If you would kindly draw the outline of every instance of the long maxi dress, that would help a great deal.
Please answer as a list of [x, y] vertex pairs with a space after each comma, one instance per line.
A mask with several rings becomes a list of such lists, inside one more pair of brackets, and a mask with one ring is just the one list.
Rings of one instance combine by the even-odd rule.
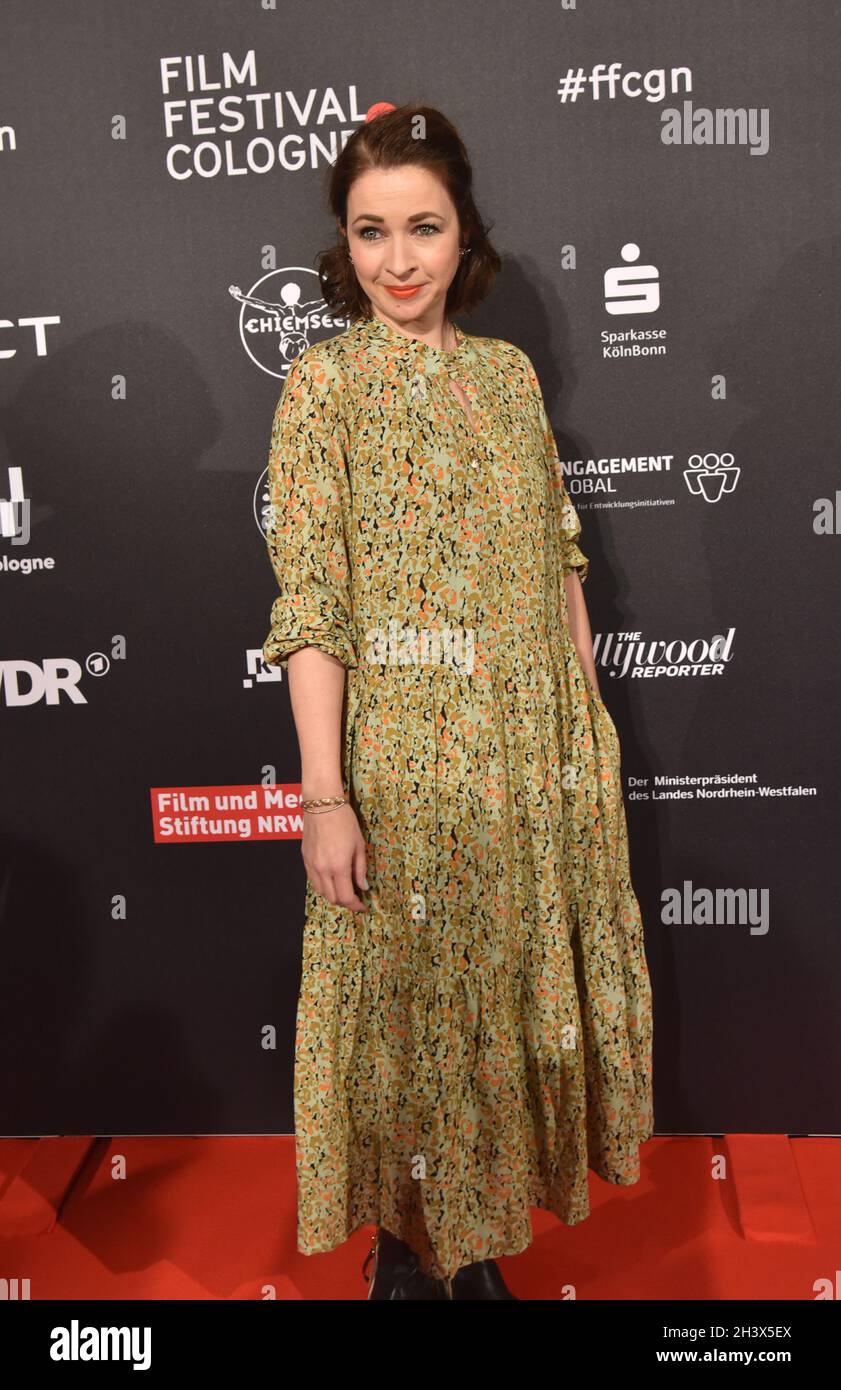
[[[268, 549], [279, 588], [262, 654], [275, 665], [303, 646], [317, 646], [348, 668], [342, 722], [342, 771], [368, 850], [367, 914], [334, 905], [307, 884], [302, 974], [297, 1015], [294, 1082], [299, 1251], [331, 1251], [362, 1224], [378, 1223], [414, 1247], [427, 1273], [448, 1277], [467, 1262], [523, 1251], [532, 1239], [530, 1206], [548, 1209], [569, 1225], [588, 1217], [588, 1169], [614, 1184], [633, 1184], [640, 1176], [639, 1145], [652, 1135], [652, 1002], [640, 911], [631, 882], [617, 730], [582, 667], [568, 629], [564, 572], [589, 572], [535, 371], [525, 352], [506, 341], [463, 333], [453, 351], [432, 348], [373, 317], [305, 349], [291, 366], [275, 413], [269, 459]], [[473, 426], [449, 382], [459, 381], [470, 402]]]

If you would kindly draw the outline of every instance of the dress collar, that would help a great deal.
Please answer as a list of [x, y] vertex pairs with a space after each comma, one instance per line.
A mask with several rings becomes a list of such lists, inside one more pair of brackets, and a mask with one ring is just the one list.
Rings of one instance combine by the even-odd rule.
[[457, 374], [474, 363], [476, 355], [472, 342], [472, 335], [466, 334], [453, 323], [458, 345], [451, 351], [431, 346], [420, 339], [409, 337], [375, 315], [369, 319], [361, 318], [355, 321], [353, 327], [370, 349], [374, 349], [414, 370], [422, 369], [431, 374], [445, 370], [449, 375]]

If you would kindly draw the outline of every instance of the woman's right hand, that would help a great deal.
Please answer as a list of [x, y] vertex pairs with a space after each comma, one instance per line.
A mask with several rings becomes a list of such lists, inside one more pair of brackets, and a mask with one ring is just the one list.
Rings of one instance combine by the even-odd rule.
[[304, 812], [304, 827], [302, 839], [302, 854], [309, 880], [317, 892], [333, 904], [363, 912], [368, 911], [368, 905], [357, 895], [356, 885], [367, 890], [365, 842], [355, 812], [349, 802], [325, 812]]

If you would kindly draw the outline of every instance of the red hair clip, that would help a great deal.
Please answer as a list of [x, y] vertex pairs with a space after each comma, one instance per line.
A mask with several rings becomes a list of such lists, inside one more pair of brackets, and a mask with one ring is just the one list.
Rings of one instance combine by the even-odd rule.
[[365, 120], [366, 124], [379, 116], [387, 113], [396, 109], [395, 105], [387, 102], [380, 102], [372, 105], [366, 113]]

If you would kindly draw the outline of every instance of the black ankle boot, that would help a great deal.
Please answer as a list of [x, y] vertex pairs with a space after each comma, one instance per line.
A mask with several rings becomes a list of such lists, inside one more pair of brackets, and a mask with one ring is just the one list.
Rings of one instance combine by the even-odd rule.
[[494, 1260], [488, 1259], [466, 1265], [459, 1269], [451, 1279], [451, 1295], [453, 1299], [469, 1300], [490, 1299], [520, 1301], [508, 1289]]
[[374, 1269], [367, 1296], [369, 1300], [450, 1299], [451, 1295], [449, 1282], [423, 1273], [417, 1255], [408, 1245], [385, 1229], [378, 1228], [362, 1268], [363, 1277], [368, 1278], [366, 1271], [370, 1261], [374, 1259]]

